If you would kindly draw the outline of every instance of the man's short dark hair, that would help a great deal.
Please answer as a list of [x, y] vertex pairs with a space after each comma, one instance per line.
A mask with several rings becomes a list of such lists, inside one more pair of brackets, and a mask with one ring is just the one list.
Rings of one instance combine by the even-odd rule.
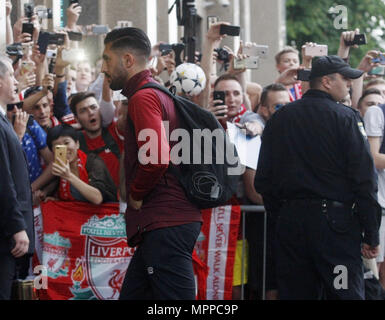
[[49, 129], [47, 135], [47, 145], [52, 152], [52, 147], [53, 141], [54, 141], [61, 137], [67, 136], [71, 138], [76, 142], [80, 141], [79, 140], [79, 134], [77, 130], [76, 130], [71, 126], [67, 124], [62, 124], [55, 127]]
[[104, 45], [111, 44], [111, 50], [118, 51], [126, 49], [134, 51], [136, 55], [145, 57], [146, 59], [150, 57], [152, 48], [151, 43], [148, 37], [144, 31], [138, 28], [129, 27], [125, 28], [116, 29], [108, 33], [104, 41]]
[[79, 103], [91, 97], [95, 98], [96, 99], [95, 95], [93, 92], [87, 91], [89, 92], [81, 92], [73, 95], [73, 96], [71, 99], [70, 107], [72, 112], [75, 116], [77, 116], [77, 112], [76, 107]]
[[217, 79], [214, 84], [214, 89], [220, 82], [229, 80], [233, 80], [239, 83], [240, 83], [236, 76], [235, 76], [228, 74], [224, 74], [217, 78]]
[[365, 90], [359, 100], [357, 105], [360, 109], [362, 101], [364, 100], [366, 96], [373, 94], [376, 94], [382, 96], [381, 92], [379, 90], [374, 88], [370, 88], [370, 89]]
[[286, 87], [282, 84], [278, 83], [274, 83], [265, 87], [262, 92], [260, 101], [260, 105], [266, 106], [267, 101], [268, 97], [268, 93], [271, 92], [283, 91], [287, 91]]
[[28, 88], [24, 93], [24, 99], [25, 99], [34, 94], [42, 91], [44, 89], [40, 86], [35, 86]]

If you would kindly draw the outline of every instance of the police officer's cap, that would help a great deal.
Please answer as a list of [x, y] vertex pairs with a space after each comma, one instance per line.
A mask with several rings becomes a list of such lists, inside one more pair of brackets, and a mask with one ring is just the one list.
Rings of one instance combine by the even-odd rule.
[[351, 68], [349, 64], [347, 63], [341, 58], [338, 56], [332, 55], [330, 56], [324, 56], [317, 58], [313, 59], [312, 68], [310, 75], [310, 80], [320, 77], [324, 76], [329, 74], [338, 73], [350, 79], [356, 79], [362, 76], [364, 72], [360, 70]]

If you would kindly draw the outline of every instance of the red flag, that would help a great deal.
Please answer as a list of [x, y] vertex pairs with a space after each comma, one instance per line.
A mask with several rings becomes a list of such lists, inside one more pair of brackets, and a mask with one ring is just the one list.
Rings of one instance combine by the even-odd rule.
[[64, 300], [69, 299], [85, 299], [89, 300], [102, 299], [117, 299], [122, 285], [127, 268], [135, 249], [127, 246], [124, 217], [119, 211], [119, 204], [107, 204], [99, 206], [81, 202], [49, 202], [41, 205], [44, 235], [42, 249], [42, 263], [48, 270], [48, 290], [39, 290], [40, 299]]
[[[34, 266], [41, 264], [47, 268], [48, 278], [48, 290], [38, 289], [39, 298], [43, 300], [76, 300], [117, 299], [124, 279], [125, 273], [134, 253], [135, 249], [127, 246], [124, 216], [119, 213], [119, 204], [106, 204], [98, 206], [83, 202], [50, 202], [42, 203], [40, 208], [35, 209], [35, 226], [37, 250], [34, 257]], [[200, 261], [194, 252], [193, 257], [193, 267], [198, 286], [197, 299], [204, 299], [206, 287], [207, 271], [206, 265]]]
[[198, 257], [208, 266], [209, 270], [206, 284], [207, 286], [205, 300], [232, 300], [232, 294], [233, 273], [236, 245], [240, 220], [240, 206], [226, 206], [206, 210], [202, 210], [203, 219], [204, 221], [200, 237], [201, 241], [197, 241], [196, 249]]

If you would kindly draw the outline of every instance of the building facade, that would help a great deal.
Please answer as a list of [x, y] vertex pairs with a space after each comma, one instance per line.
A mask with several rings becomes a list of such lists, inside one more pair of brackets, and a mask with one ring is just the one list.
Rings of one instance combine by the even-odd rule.
[[[275, 71], [275, 63], [274, 56], [285, 44], [286, 39], [285, 16], [285, 0], [195, 0], [198, 17], [197, 40], [197, 51], [201, 48], [202, 40], [207, 30], [207, 16], [217, 16], [220, 21], [226, 21], [232, 24], [241, 26], [241, 37], [227, 37], [222, 43], [237, 51], [240, 40], [254, 42], [261, 45], [269, 45], [269, 53], [267, 59], [260, 60], [260, 68], [248, 72], [249, 78], [263, 86], [273, 82], [278, 75]], [[79, 20], [79, 24], [84, 25], [98, 24], [107, 25], [112, 29], [117, 25], [118, 21], [126, 21], [131, 25], [145, 30], [153, 44], [161, 41], [169, 43], [175, 43], [180, 42], [183, 35], [183, 27], [177, 25], [176, 8], [168, 15], [168, 10], [174, 4], [175, 0], [79, 0], [82, 7], [82, 13]], [[69, 0], [34, 0], [35, 6], [43, 6], [53, 9], [53, 19], [47, 22], [46, 26], [48, 30], [65, 25], [66, 21], [66, 10]], [[100, 57], [103, 46], [103, 37], [91, 36], [84, 40], [91, 60], [95, 61]], [[17, 17], [23, 14], [24, 3], [28, 3], [28, 0], [12, 0], [13, 8], [11, 20], [14, 24]], [[5, 39], [4, 29], [5, 17], [4, 10], [5, 0], [0, 0], [0, 31], [0, 43], [4, 49]]]

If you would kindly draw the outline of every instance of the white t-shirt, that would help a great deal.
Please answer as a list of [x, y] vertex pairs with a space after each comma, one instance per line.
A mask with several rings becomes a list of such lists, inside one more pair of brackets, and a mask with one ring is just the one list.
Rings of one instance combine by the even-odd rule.
[[[382, 144], [385, 124], [383, 112], [380, 107], [376, 106], [372, 106], [367, 109], [364, 118], [365, 130], [368, 137], [380, 137], [380, 145]], [[385, 208], [385, 169], [377, 169], [378, 175], [378, 201], [381, 207]]]

